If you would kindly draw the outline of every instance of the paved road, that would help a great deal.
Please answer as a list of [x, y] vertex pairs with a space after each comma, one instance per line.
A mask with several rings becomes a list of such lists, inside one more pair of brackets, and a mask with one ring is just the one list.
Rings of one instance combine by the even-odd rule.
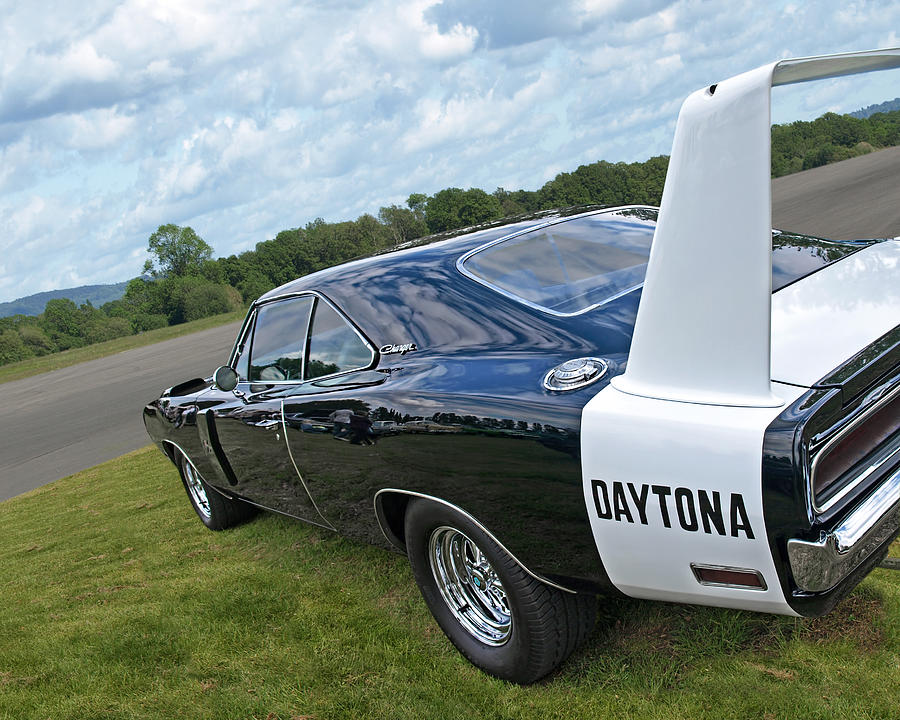
[[3, 401], [0, 405], [0, 501], [146, 445], [149, 441], [141, 417], [141, 408], [164, 388], [190, 378], [209, 376], [218, 365], [225, 363], [240, 324], [227, 325], [91, 361], [38, 376], [1, 384]]
[[[226, 357], [237, 331], [236, 323], [34, 377], [1, 385], [4, 400], [0, 407], [0, 501], [146, 445], [148, 441], [140, 416], [140, 408], [163, 388], [193, 377], [208, 376]], [[900, 235], [900, 147], [773, 180], [773, 224], [783, 229], [843, 239]]]
[[773, 225], [781, 229], [840, 240], [877, 237], [900, 237], [900, 147], [893, 147], [870, 154], [773, 180]]

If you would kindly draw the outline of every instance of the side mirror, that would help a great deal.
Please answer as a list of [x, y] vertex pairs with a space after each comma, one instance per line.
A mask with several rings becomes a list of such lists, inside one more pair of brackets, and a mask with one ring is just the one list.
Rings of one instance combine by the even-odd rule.
[[226, 392], [234, 390], [238, 383], [238, 376], [235, 370], [228, 366], [220, 366], [215, 372], [213, 378], [214, 383], [217, 388]]

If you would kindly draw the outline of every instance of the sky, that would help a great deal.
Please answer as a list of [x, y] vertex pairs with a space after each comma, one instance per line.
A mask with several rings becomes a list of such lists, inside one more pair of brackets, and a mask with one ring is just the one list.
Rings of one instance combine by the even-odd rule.
[[[448, 186], [535, 190], [558, 173], [600, 160], [633, 162], [669, 152], [678, 108], [689, 92], [776, 59], [900, 45], [900, 2], [827, 0], [816, 2], [716, 0], [409, 0], [254, 1], [86, 0], [51, 4], [0, 0], [0, 283], [0, 302], [40, 291], [130, 279], [141, 273], [150, 233], [166, 222], [190, 226], [222, 256], [244, 251], [288, 228], [301, 227], [319, 217], [331, 222], [356, 218], [390, 204], [403, 205], [411, 192], [433, 193]], [[826, 111], [846, 112], [900, 96], [900, 70], [774, 90], [773, 121], [811, 119]]]

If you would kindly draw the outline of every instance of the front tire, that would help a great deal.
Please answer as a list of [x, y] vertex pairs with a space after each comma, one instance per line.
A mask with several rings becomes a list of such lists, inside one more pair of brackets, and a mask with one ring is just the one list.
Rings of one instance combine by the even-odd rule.
[[256, 511], [254, 507], [240, 500], [227, 498], [207, 484], [195, 467], [184, 454], [179, 454], [177, 463], [182, 481], [192, 506], [197, 515], [207, 528], [216, 531], [225, 529], [245, 521], [254, 515]]
[[596, 613], [595, 596], [568, 593], [552, 587], [531, 576], [475, 522], [442, 503], [417, 498], [410, 501], [405, 518], [405, 535], [408, 555], [414, 576], [426, 603], [443, 631], [460, 652], [474, 664], [492, 675], [521, 684], [534, 682], [558, 667], [584, 639], [593, 626]]

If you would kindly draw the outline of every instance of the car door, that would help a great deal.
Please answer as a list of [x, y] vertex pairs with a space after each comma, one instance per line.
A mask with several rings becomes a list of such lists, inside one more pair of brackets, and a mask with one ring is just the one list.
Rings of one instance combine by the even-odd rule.
[[371, 512], [370, 478], [384, 473], [382, 464], [374, 448], [375, 434], [371, 415], [377, 406], [372, 403], [373, 392], [387, 381], [389, 374], [372, 369], [376, 356], [373, 346], [349, 319], [324, 297], [318, 297], [315, 303], [307, 341], [304, 383], [293, 389], [283, 402], [285, 426], [289, 445], [312, 496], [332, 523], [341, 525], [345, 516]]
[[234, 491], [261, 506], [319, 524], [329, 525], [318, 511], [295, 464], [287, 441], [281, 397], [303, 382], [305, 349], [314, 296], [303, 295], [261, 304], [236, 346], [231, 362], [239, 377], [238, 385], [232, 393], [223, 393], [223, 402], [211, 408], [212, 420], [211, 427], [230, 470]]

